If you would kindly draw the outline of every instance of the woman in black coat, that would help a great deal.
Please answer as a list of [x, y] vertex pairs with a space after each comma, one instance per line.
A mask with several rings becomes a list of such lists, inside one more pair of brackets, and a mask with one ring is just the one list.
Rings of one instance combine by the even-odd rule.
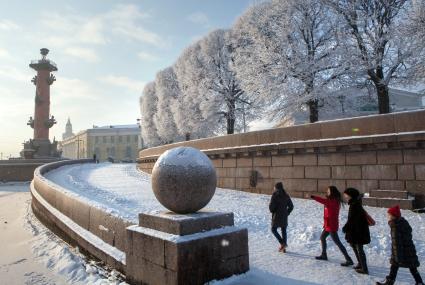
[[[269, 209], [272, 214], [272, 227], [271, 229], [273, 234], [279, 242], [280, 246], [279, 251], [282, 252], [286, 252], [287, 242], [287, 233], [286, 233], [288, 222], [288, 216], [292, 211], [294, 207], [291, 199], [285, 191], [281, 182], [277, 182], [275, 186], [275, 190], [272, 195], [271, 200], [269, 205]], [[281, 228], [282, 234], [281, 236], [278, 232], [278, 228]]]
[[399, 267], [409, 268], [410, 271], [415, 280], [416, 284], [423, 284], [422, 279], [417, 269], [420, 265], [413, 240], [412, 235], [412, 229], [408, 222], [401, 216], [401, 212], [399, 206], [395, 206], [388, 210], [388, 221], [391, 231], [392, 246], [391, 249], [392, 252], [390, 261], [391, 265], [390, 273], [384, 282], [377, 282], [376, 285], [393, 285], [395, 281]]
[[357, 189], [352, 188], [348, 188], [344, 191], [344, 195], [348, 201], [349, 207], [348, 218], [346, 223], [342, 230], [345, 234], [345, 238], [347, 242], [351, 245], [358, 261], [358, 264], [353, 268], [359, 273], [364, 274], [368, 274], [368, 270], [366, 256], [362, 246], [371, 242], [370, 236], [369, 227], [365, 211], [362, 206], [362, 197]]

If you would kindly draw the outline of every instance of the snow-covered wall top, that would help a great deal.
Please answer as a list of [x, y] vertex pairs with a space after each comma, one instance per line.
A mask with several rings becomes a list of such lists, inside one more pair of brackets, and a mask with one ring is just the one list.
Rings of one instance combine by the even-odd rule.
[[142, 150], [139, 154], [139, 158], [157, 156], [169, 149], [180, 146], [189, 146], [204, 150], [222, 148], [269, 144], [287, 142], [331, 139], [358, 136], [364, 136], [412, 132], [425, 131], [425, 110], [419, 110], [417, 111], [403, 112], [387, 114], [328, 121], [282, 128], [278, 128], [224, 136], [181, 142]]
[[32, 208], [38, 219], [67, 241], [78, 246], [85, 251], [103, 261], [108, 265], [124, 272], [126, 264], [125, 251], [127, 245], [126, 232], [126, 228], [132, 223], [120, 217], [113, 215], [110, 209], [106, 209], [93, 202], [85, 200], [78, 194], [67, 188], [61, 186], [50, 180], [46, 175], [49, 172], [61, 167], [77, 164], [82, 168], [81, 164], [93, 162], [91, 159], [82, 159], [78, 160], [67, 160], [55, 162], [43, 165], [37, 168], [34, 172], [34, 178], [31, 184], [32, 202]]

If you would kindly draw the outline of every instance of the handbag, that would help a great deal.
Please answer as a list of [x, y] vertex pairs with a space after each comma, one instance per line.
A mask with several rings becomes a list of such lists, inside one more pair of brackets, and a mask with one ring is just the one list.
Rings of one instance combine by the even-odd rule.
[[364, 210], [364, 211], [368, 225], [368, 226], [372, 226], [376, 225], [376, 221], [370, 216], [366, 210]]

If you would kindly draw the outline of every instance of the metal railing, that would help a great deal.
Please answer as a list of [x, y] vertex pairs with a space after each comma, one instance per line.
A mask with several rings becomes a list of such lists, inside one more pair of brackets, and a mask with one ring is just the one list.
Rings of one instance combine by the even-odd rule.
[[31, 63], [32, 65], [37, 64], [49, 64], [55, 67], [56, 69], [57, 67], [56, 63], [50, 60], [46, 59], [41, 59], [39, 60], [31, 60]]

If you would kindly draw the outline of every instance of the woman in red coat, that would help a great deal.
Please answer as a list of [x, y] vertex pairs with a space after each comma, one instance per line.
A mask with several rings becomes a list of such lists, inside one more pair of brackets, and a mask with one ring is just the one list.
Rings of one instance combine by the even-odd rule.
[[330, 235], [332, 239], [338, 247], [345, 258], [347, 262], [341, 263], [341, 266], [350, 266], [354, 264], [351, 258], [348, 254], [346, 249], [340, 240], [338, 235], [339, 223], [339, 213], [341, 206], [343, 202], [341, 194], [335, 186], [328, 186], [326, 198], [322, 198], [317, 196], [311, 196], [311, 198], [324, 205], [324, 225], [322, 233], [320, 238], [322, 247], [322, 254], [315, 259], [322, 260], [327, 260], [327, 250], [326, 238]]

